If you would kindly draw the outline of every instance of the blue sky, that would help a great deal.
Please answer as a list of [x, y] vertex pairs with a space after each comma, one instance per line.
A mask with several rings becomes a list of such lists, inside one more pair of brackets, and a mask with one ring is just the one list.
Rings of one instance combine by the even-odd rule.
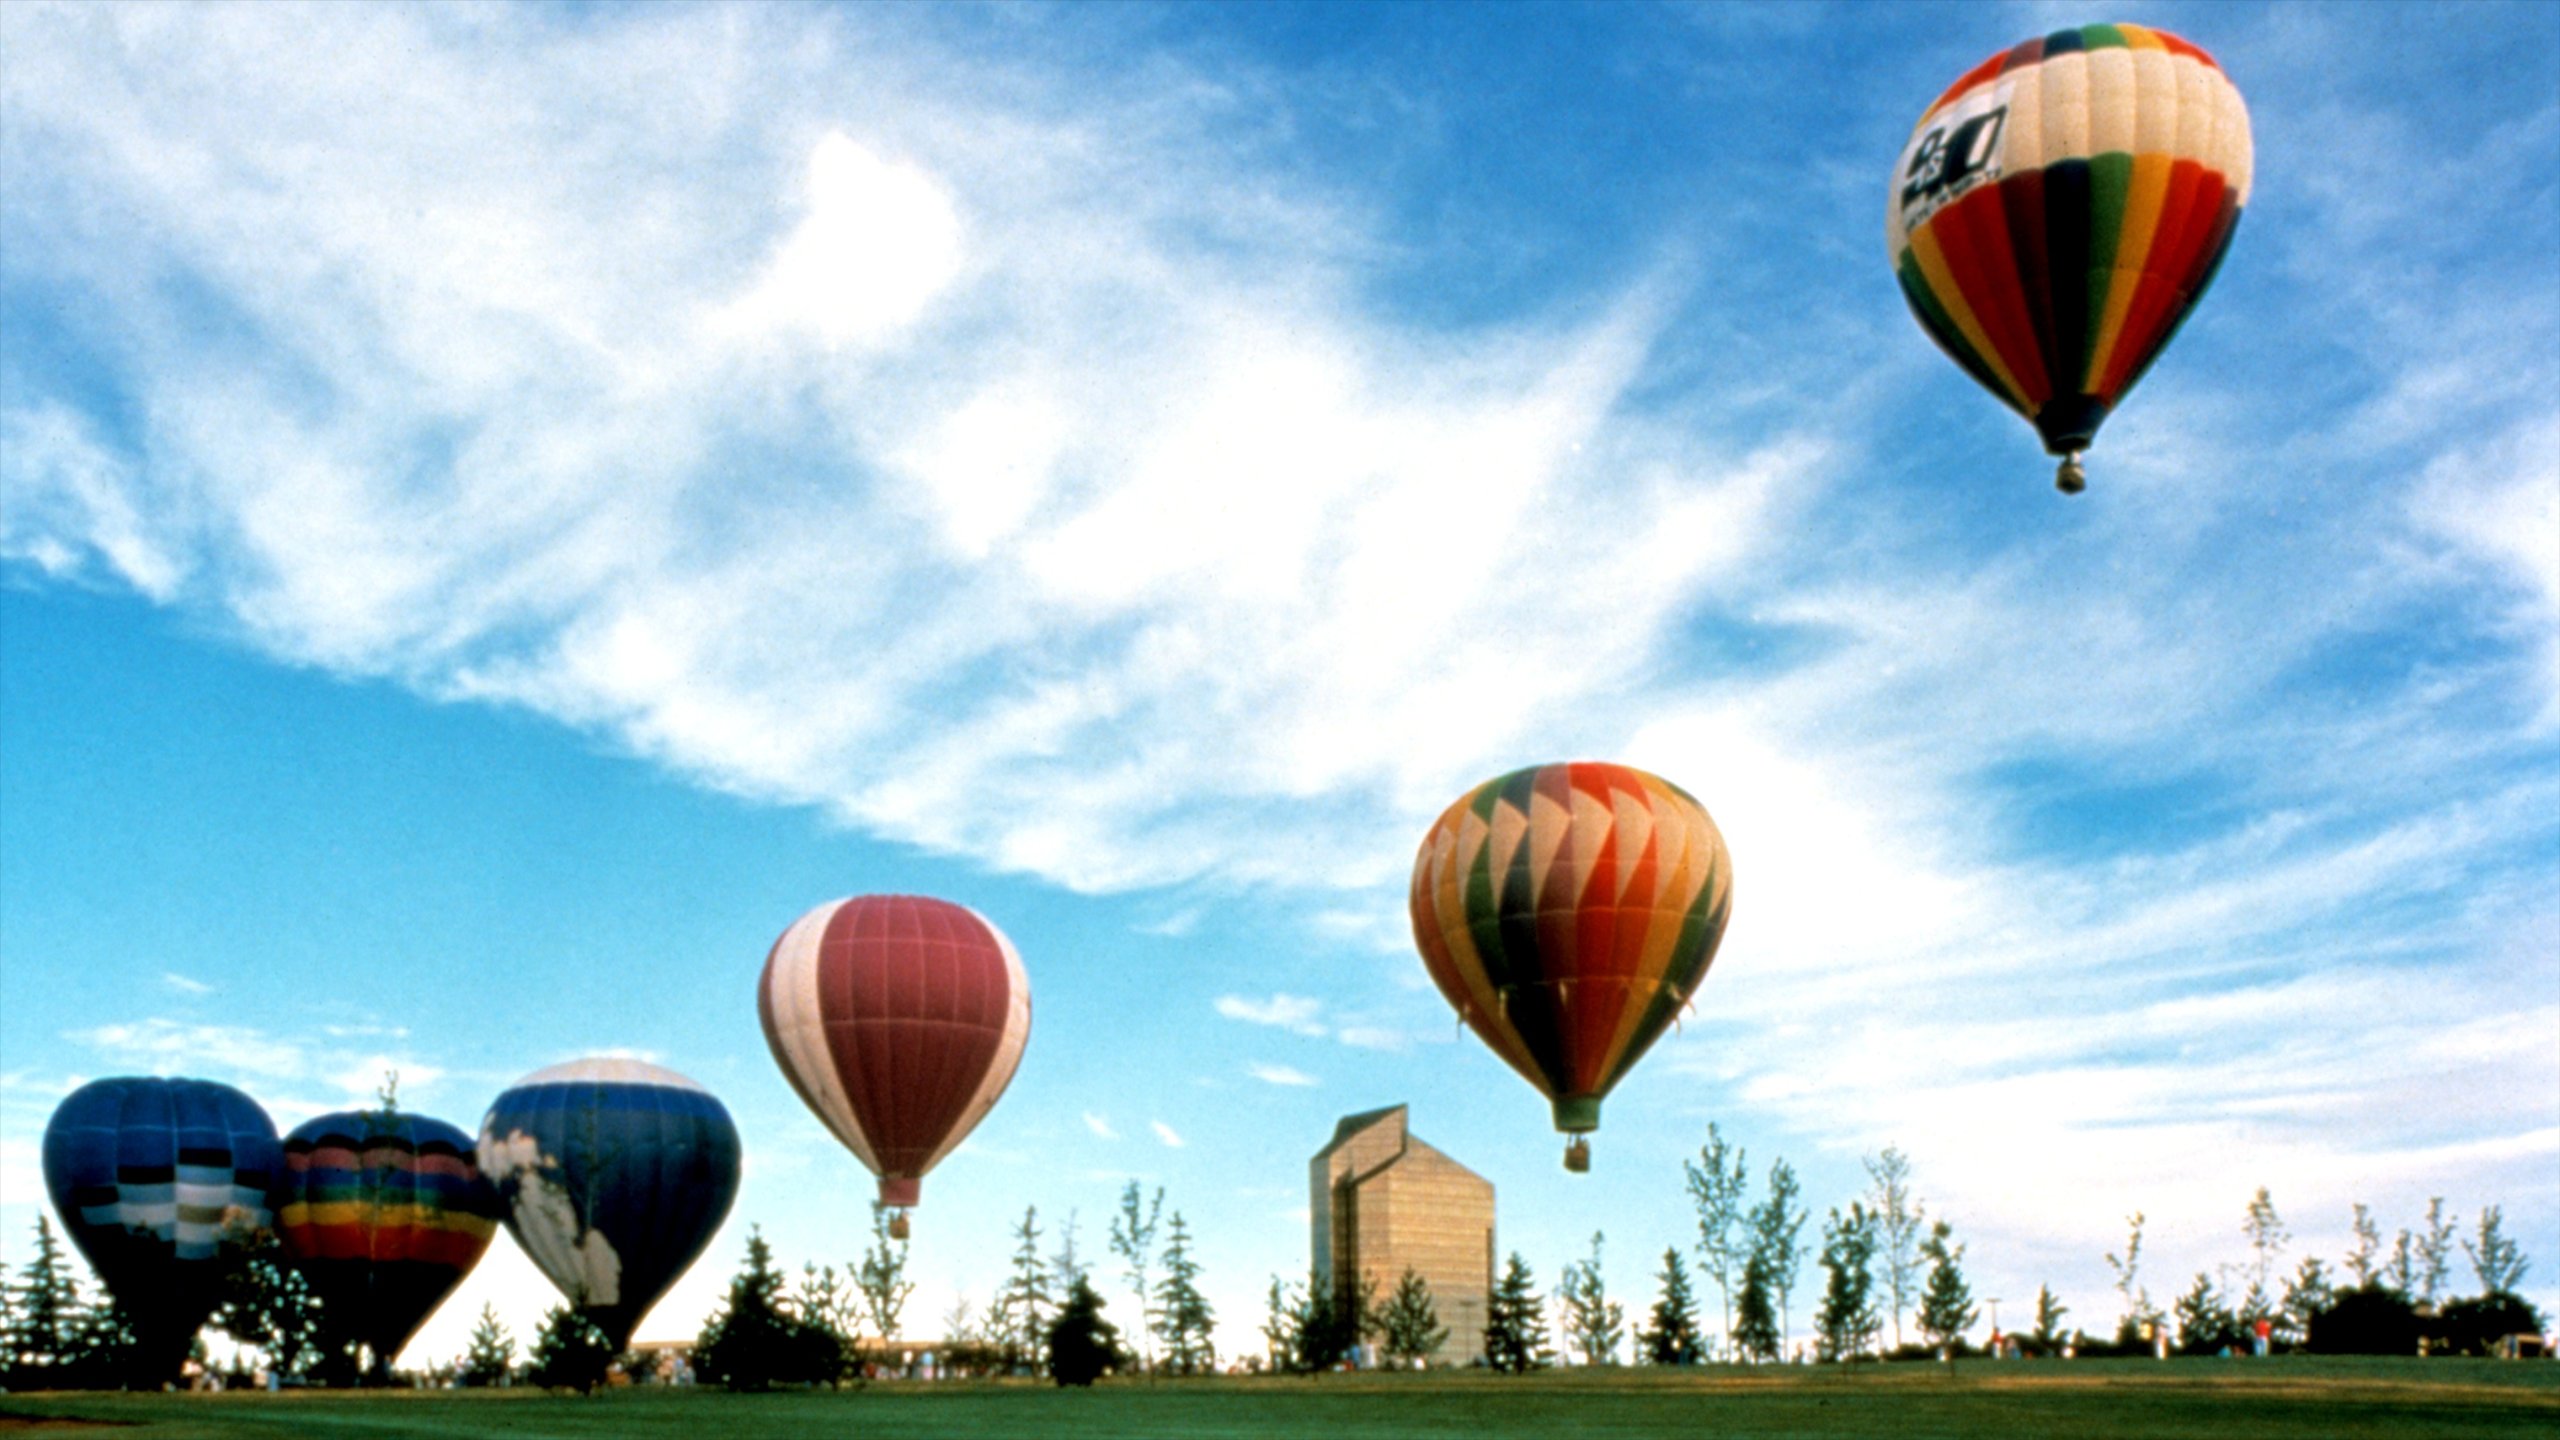
[[[287, 1128], [400, 1072], [411, 1104], [468, 1126], [514, 1076], [581, 1053], [638, 1052], [700, 1079], [740, 1118], [750, 1169], [730, 1231], [641, 1333], [690, 1334], [757, 1222], [791, 1262], [856, 1254], [868, 1184], [772, 1069], [751, 999], [765, 947], [804, 908], [846, 893], [917, 890], [978, 906], [1016, 938], [1035, 988], [1031, 1046], [1004, 1104], [927, 1182], [914, 1253], [923, 1317], [990, 1293], [1024, 1205], [1100, 1239], [1121, 1183], [1161, 1184], [1194, 1225], [1227, 1349], [1255, 1349], [1263, 1285], [1306, 1266], [1304, 1163], [1342, 1113], [1386, 1103], [1499, 1186], [1501, 1239], [1550, 1277], [1605, 1229], [1612, 1286], [1638, 1301], [1662, 1247], [1694, 1238], [1679, 1168], [1708, 1125], [1799, 1168], [1817, 1212], [1861, 1188], [1860, 1156], [1899, 1144], [1989, 1296], [2053, 1286], [2093, 1330], [2117, 1314], [2102, 1258], [2144, 1210], [2154, 1296], [2244, 1257], [2243, 1208], [2267, 1184], [2303, 1252], [2337, 1259], [2357, 1200], [2391, 1228], [2498, 1203], [2560, 1307], [2560, 282], [2560, 13], [2534, 6], [46, 8], [0, 11], [0, 1256], [23, 1253], [44, 1117], [83, 1078], [148, 1069], [239, 1082]], [[2251, 104], [2258, 188], [2212, 296], [2092, 452], [2090, 493], [2064, 502], [2029, 431], [1938, 356], [1905, 314], [1881, 250], [1884, 176], [1919, 109], [1984, 55], [2060, 24], [2121, 17], [2176, 30], [2216, 54]], [[1412, 953], [1402, 888], [1423, 828], [1465, 786], [1521, 763], [1618, 758], [1674, 777], [1714, 811], [1736, 855], [1736, 917], [1694, 1015], [1611, 1099], [1591, 1178], [1562, 1174], [1542, 1101], [1455, 1028]], [[415, 1352], [450, 1354], [483, 1297], [528, 1332], [547, 1292], [505, 1241]]]

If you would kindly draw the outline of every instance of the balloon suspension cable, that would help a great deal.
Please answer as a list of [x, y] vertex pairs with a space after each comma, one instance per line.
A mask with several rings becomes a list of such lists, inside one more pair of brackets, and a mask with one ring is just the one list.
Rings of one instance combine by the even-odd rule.
[[2055, 484], [2059, 492], [2068, 495], [2078, 495], [2086, 489], [2086, 475], [2081, 452], [2073, 451], [2064, 456], [2057, 471]]
[[1576, 1135], [1569, 1139], [1564, 1154], [1564, 1168], [1571, 1173], [1588, 1173], [1590, 1166], [1590, 1149], [1588, 1141], [1584, 1136]]

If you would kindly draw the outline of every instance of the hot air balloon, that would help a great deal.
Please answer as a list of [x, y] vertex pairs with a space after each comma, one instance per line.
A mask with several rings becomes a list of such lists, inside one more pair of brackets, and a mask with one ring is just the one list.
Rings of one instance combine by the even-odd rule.
[[907, 1234], [906, 1208], [919, 1203], [921, 1177], [962, 1142], [999, 1099], [1018, 1066], [1030, 1026], [1030, 994], [1019, 954], [1004, 934], [975, 910], [935, 899], [910, 896], [862, 896], [818, 906], [789, 927], [771, 949], [759, 986], [759, 1014], [776, 1061], [803, 1101], [879, 1180], [878, 1205], [897, 1211], [890, 1233]]
[[739, 1182], [741, 1146], [727, 1109], [705, 1089], [673, 1071], [635, 1060], [598, 1058], [576, 1061], [533, 1072], [496, 1098], [482, 1123], [476, 1158], [500, 1196], [507, 1227], [533, 1261], [618, 1350], [626, 1347], [640, 1319], [708, 1245], [734, 1202]]
[[122, 1077], [94, 1081], [73, 1092], [55, 1110], [43, 1139], [42, 1165], [48, 1192], [67, 1232], [129, 1317], [138, 1342], [137, 1379], [155, 1381], [175, 1376], [193, 1337], [218, 1302], [222, 1282], [249, 1244], [272, 1224], [272, 1195], [283, 1173], [282, 1155], [272, 1121], [254, 1101], [234, 1087], [206, 1080]]
[[1571, 762], [1522, 769], [1480, 785], [1452, 805], [1430, 829], [1417, 856], [1409, 902], [1417, 946], [1440, 992], [1491, 1049], [1551, 1100], [1556, 1128], [1569, 1135], [1567, 1167], [1588, 1169], [1586, 1133], [1598, 1128], [1601, 1101], [1674, 1020], [1709, 970], [1730, 913], [1732, 868], [1722, 836], [1702, 804], [1673, 784], [1631, 766]]
[[352, 1320], [346, 1332], [370, 1348], [376, 1373], [383, 1373], [423, 1322], [479, 1261], [493, 1237], [502, 1210], [496, 1189], [477, 1169], [474, 1138], [452, 1124], [412, 1114], [380, 1110], [330, 1113], [295, 1128], [283, 1141], [284, 1180], [278, 1191], [276, 1230], [287, 1253], [329, 1310]]
[[2204, 50], [2174, 35], [2130, 23], [2061, 30], [1995, 55], [1956, 81], [1921, 117], [1897, 163], [1888, 203], [1888, 252], [1907, 302], [1924, 329], [1973, 378], [2034, 424], [2049, 453], [2063, 457], [2056, 484], [2069, 494], [2086, 484], [2080, 458], [2103, 422], [2159, 354], [2216, 273], [2250, 192], [2253, 153], [2247, 111], [2236, 88]]

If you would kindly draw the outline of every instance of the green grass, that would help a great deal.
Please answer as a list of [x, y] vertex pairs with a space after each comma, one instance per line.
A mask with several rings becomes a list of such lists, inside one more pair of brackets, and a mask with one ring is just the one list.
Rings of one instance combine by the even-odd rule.
[[[2107, 1440], [2257, 1440], [2560, 1435], [2560, 1364], [2447, 1360], [2290, 1360], [2097, 1361], [1839, 1368], [1569, 1371], [1520, 1378], [1468, 1373], [1106, 1384], [1088, 1393], [1022, 1383], [877, 1384], [858, 1391], [736, 1396], [707, 1390], [614, 1390], [591, 1398], [520, 1391], [158, 1395], [77, 1394], [0, 1397], [0, 1439], [76, 1434], [178, 1440], [465, 1440], [469, 1437], [677, 1437], [683, 1440], [792, 1440], [816, 1434], [905, 1440], [1061, 1440], [1164, 1436], [1216, 1440], [1365, 1440], [1369, 1437], [1715, 1436], [1894, 1437], [1898, 1440], [2101, 1437]], [[63, 1419], [131, 1426], [111, 1432], [43, 1422]]]

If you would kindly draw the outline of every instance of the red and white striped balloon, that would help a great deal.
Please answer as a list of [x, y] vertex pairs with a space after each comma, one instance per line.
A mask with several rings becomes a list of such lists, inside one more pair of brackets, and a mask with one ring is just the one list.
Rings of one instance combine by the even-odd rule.
[[790, 926], [771, 949], [759, 987], [759, 1016], [776, 1061], [804, 1102], [879, 1179], [879, 1204], [900, 1209], [918, 1204], [921, 1177], [962, 1142], [999, 1099], [1018, 1067], [1030, 1026], [1029, 986], [1018, 952], [1006, 935], [973, 909], [922, 896], [861, 896], [819, 905]]

